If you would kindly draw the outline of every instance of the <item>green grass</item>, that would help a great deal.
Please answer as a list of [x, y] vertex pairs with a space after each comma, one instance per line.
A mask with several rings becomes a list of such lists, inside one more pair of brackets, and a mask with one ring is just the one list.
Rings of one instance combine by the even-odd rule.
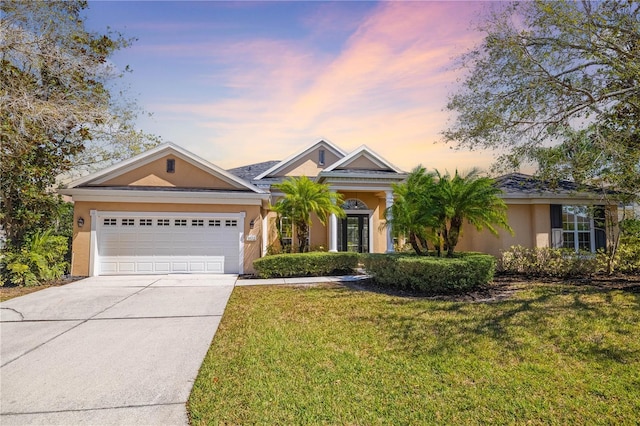
[[491, 303], [474, 303], [405, 298], [354, 290], [335, 285], [311, 287], [236, 287], [214, 340], [197, 379], [188, 403], [192, 424], [509, 424], [636, 424], [640, 415], [640, 294], [634, 292], [559, 285], [528, 285], [510, 299]]

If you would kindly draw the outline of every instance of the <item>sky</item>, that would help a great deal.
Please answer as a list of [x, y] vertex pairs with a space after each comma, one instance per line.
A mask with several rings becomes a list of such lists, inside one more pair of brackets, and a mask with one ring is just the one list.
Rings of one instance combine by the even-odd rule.
[[131, 67], [134, 71], [123, 78], [129, 93], [151, 117], [142, 116], [137, 123], [141, 129], [174, 143], [223, 168], [229, 168], [270, 160], [281, 160], [320, 139], [326, 139], [348, 152], [364, 144], [406, 172], [420, 163], [429, 169], [449, 170], [488, 169], [495, 156], [492, 152], [459, 150], [442, 142], [441, 133], [453, 117], [445, 109], [448, 95], [455, 91], [461, 72], [455, 68], [455, 58], [481, 41], [482, 35], [474, 30], [479, 18], [491, 4], [483, 2], [229, 2], [90, 1], [86, 15], [88, 28], [103, 33], [107, 27], [137, 39], [131, 47], [117, 52], [111, 59], [118, 68]]

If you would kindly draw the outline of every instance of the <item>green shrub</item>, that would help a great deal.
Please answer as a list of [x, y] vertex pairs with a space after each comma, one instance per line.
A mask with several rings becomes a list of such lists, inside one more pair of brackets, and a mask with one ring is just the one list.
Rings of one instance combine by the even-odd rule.
[[358, 264], [359, 256], [357, 253], [345, 252], [336, 253], [318, 252], [311, 252], [309, 253], [297, 253], [270, 255], [255, 260], [253, 264], [258, 276], [262, 278], [287, 277], [314, 276], [347, 274], [353, 273]]
[[[613, 268], [614, 272], [626, 274], [636, 274], [640, 273], [640, 242], [631, 241], [627, 242], [620, 242], [619, 246], [613, 259]], [[597, 255], [597, 268], [598, 272], [606, 272], [609, 259], [609, 255], [600, 251]]]
[[364, 256], [365, 269], [378, 284], [394, 288], [418, 291], [429, 294], [439, 294], [458, 293], [485, 285], [492, 281], [496, 262], [494, 257], [489, 255], [476, 253], [460, 253], [455, 258], [444, 258], [425, 256], [418, 256], [403, 254], [375, 254]]
[[545, 247], [537, 248], [528, 248], [520, 246], [514, 246], [504, 252], [498, 270], [505, 273], [524, 275], [530, 277], [557, 277], [561, 278], [576, 277], [587, 277], [593, 275], [598, 269], [598, 260], [594, 254], [587, 252], [577, 253], [570, 249], [557, 249]]
[[33, 286], [61, 278], [67, 267], [65, 256], [68, 250], [68, 237], [54, 235], [49, 231], [36, 233], [26, 240], [24, 246], [17, 250], [9, 248], [5, 251], [2, 261], [2, 284], [7, 282], [22, 286]]

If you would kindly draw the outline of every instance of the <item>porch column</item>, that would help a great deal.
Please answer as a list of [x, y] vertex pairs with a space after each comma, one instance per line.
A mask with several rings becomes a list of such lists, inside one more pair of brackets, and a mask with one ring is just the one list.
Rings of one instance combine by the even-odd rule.
[[337, 218], [335, 214], [331, 213], [329, 220], [329, 252], [337, 252]]
[[[386, 250], [387, 253], [394, 253], [394, 248], [392, 234], [392, 230], [391, 226], [386, 226], [387, 249]], [[392, 190], [386, 190], [386, 209], [389, 209], [394, 203], [393, 192]], [[388, 212], [388, 219], [392, 219], [391, 211], [387, 210]]]
[[261, 256], [264, 257], [267, 253], [269, 240], [268, 219], [266, 211], [262, 219], [262, 230], [261, 228], [262, 236], [262, 252]]

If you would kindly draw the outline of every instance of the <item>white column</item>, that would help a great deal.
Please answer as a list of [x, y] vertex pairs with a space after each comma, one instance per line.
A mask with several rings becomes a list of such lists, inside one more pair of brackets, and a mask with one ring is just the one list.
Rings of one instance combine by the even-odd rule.
[[266, 211], [263, 218], [262, 219], [262, 230], [261, 228], [262, 236], [262, 256], [265, 256], [267, 254], [268, 246], [268, 239], [269, 235], [268, 224], [268, 219]]
[[337, 252], [337, 218], [335, 214], [331, 213], [329, 220], [329, 252]]
[[[393, 253], [394, 251], [393, 239], [392, 234], [392, 230], [391, 226], [386, 226], [387, 249], [386, 250], [387, 253]], [[389, 209], [393, 205], [394, 201], [393, 195], [393, 191], [387, 189], [386, 194], [386, 208]], [[391, 211], [387, 209], [388, 213], [388, 220], [392, 218]]]

